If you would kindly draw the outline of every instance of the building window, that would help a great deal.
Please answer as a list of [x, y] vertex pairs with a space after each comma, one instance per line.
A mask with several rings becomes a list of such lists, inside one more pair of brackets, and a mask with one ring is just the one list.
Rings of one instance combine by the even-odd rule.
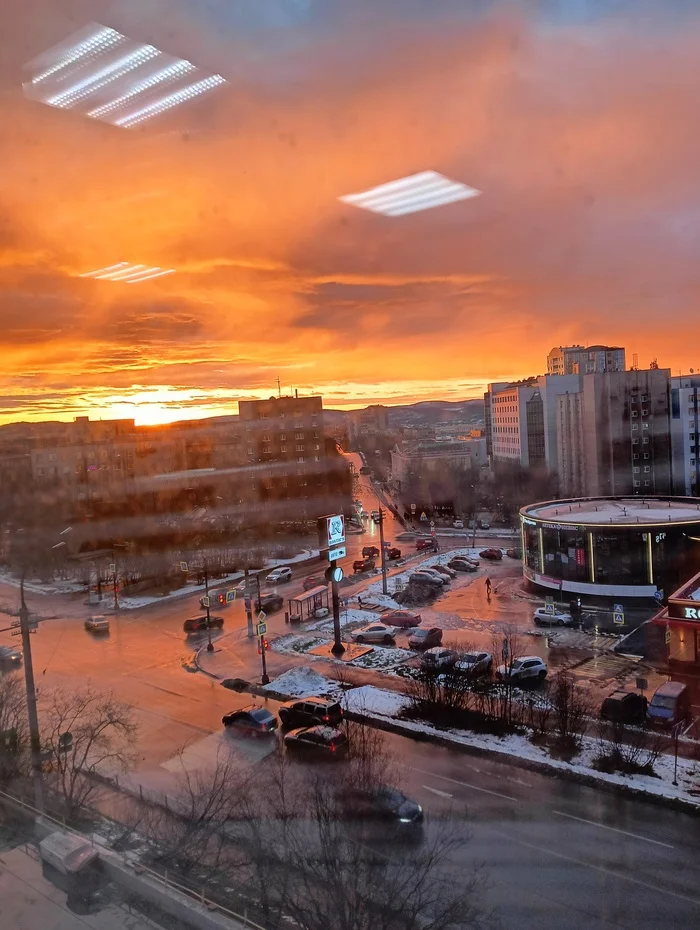
[[644, 466], [644, 472], [646, 473], [650, 473], [650, 466]]
[[638, 416], [638, 412], [636, 410], [632, 410], [631, 413], [631, 417], [635, 418]]
[[279, 436], [280, 441], [286, 441], [287, 437], [286, 434], [282, 433]]
[[320, 462], [320, 456], [317, 455], [313, 457], [315, 462]]
[[306, 461], [305, 460], [304, 456], [298, 456], [297, 461], [297, 463], [302, 464]]
[[649, 441], [648, 437], [644, 437], [642, 441], [642, 443], [646, 445], [647, 443], [648, 445]]
[[248, 453], [249, 455], [253, 455], [254, 454], [254, 450], [252, 447], [248, 447]]
[[638, 430], [638, 426], [636, 423], [631, 425], [633, 426], [631, 427], [634, 431]]
[[642, 424], [642, 428], [644, 429], [648, 429], [649, 424], [647, 423], [649, 422], [645, 422]]
[[262, 437], [262, 441], [266, 442], [270, 442], [272, 438], [269, 434], [264, 434]]
[[314, 448], [316, 451], [320, 450], [320, 446], [319, 444], [315, 444]]
[[640, 467], [638, 466], [634, 466], [633, 468], [633, 472], [634, 474], [638, 474], [640, 471]]
[[638, 460], [639, 458], [639, 454], [637, 453], [633, 453], [633, 457], [632, 455], [633, 460]]
[[644, 459], [649, 459], [649, 454], [650, 453], [646, 452], [642, 454]]
[[305, 451], [305, 446], [302, 444], [297, 444], [296, 446], [296, 450], [297, 452], [301, 452]]
[[287, 453], [287, 447], [288, 446], [285, 445], [281, 446], [281, 452]]
[[640, 481], [635, 479], [633, 483], [634, 487], [639, 487], [640, 485]]
[[633, 438], [632, 440], [632, 444], [634, 445], [638, 445], [639, 441], [637, 438]]
[[318, 426], [318, 422], [316, 419], [312, 419], [311, 424], [312, 427], [316, 427]]
[[303, 427], [303, 422], [299, 421], [298, 421], [294, 423], [294, 427], [297, 429], [299, 429]]
[[650, 397], [646, 394], [642, 394], [640, 399], [641, 399], [642, 402], [648, 402], [649, 398]]
[[649, 414], [648, 408], [642, 408], [642, 416], [648, 416], [648, 412]]
[[272, 452], [272, 448], [269, 446], [263, 446], [262, 450], [263, 454], [269, 454]]

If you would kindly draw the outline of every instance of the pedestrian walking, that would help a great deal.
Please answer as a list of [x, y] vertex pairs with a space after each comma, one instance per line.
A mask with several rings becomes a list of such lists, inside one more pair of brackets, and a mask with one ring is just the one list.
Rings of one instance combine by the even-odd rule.
[[358, 593], [358, 597], [357, 599], [359, 608], [362, 609], [362, 599], [360, 595]]
[[485, 584], [487, 597], [487, 601], [491, 599], [492, 586], [491, 581], [489, 577], [488, 576], [485, 580]]

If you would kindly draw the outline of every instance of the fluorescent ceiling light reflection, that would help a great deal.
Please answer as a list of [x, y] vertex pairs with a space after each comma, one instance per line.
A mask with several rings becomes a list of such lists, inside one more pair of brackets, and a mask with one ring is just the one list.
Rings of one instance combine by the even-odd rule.
[[383, 184], [360, 193], [343, 196], [339, 198], [342, 202], [386, 216], [400, 216], [471, 198], [480, 195], [480, 191], [459, 182], [453, 181], [436, 172], [428, 170], [394, 181]]
[[73, 110], [86, 116], [125, 128], [131, 128], [227, 83], [221, 75], [206, 75], [189, 61], [171, 56], [151, 45], [137, 42], [108, 27], [93, 24], [65, 42], [45, 53], [25, 68], [29, 75], [23, 84], [26, 96], [50, 106]]
[[175, 269], [164, 269], [159, 266], [149, 266], [142, 264], [136, 264], [121, 262], [104, 268], [84, 273], [78, 276], [84, 278], [91, 278], [95, 280], [108, 280], [113, 282], [130, 283], [139, 283], [175, 273]]

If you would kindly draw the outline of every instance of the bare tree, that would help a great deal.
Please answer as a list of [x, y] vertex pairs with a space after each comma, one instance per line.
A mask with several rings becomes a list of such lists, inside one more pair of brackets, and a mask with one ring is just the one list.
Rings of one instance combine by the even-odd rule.
[[16, 777], [27, 772], [27, 758], [29, 743], [24, 683], [18, 674], [11, 674], [0, 678], [0, 783], [6, 783]]
[[523, 723], [524, 705], [514, 700], [517, 685], [512, 674], [516, 661], [525, 654], [525, 647], [522, 635], [513, 625], [505, 624], [492, 638], [492, 652], [496, 663], [500, 662], [504, 669], [504, 673], [501, 678], [497, 704], [498, 716], [504, 728], [510, 729]]
[[654, 765], [664, 748], [665, 740], [663, 734], [651, 730], [644, 726], [632, 726], [620, 721], [610, 721], [600, 720], [597, 727], [598, 745], [598, 756], [595, 763], [599, 769], [612, 772], [617, 771], [627, 774], [643, 773], [652, 774]]
[[583, 688], [577, 685], [572, 675], [563, 671], [555, 675], [550, 684], [549, 695], [553, 711], [552, 722], [560, 749], [575, 751], [579, 749], [588, 726], [593, 707], [592, 698]]
[[137, 734], [131, 706], [117, 699], [111, 692], [98, 691], [89, 685], [76, 691], [58, 689], [51, 694], [42, 723], [43, 746], [49, 757], [46, 775], [47, 786], [60, 798], [67, 818], [74, 819], [85, 810], [98, 787], [95, 776], [128, 770], [133, 760], [133, 748]]

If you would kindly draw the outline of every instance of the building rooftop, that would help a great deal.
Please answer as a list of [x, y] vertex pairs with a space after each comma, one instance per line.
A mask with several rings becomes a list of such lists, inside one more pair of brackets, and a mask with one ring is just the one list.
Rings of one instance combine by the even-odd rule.
[[583, 524], [592, 525], [627, 525], [646, 524], [650, 525], [674, 523], [695, 522], [700, 523], [700, 498], [622, 497], [618, 498], [598, 498], [552, 501], [533, 504], [521, 509], [521, 513], [524, 517], [551, 523], [579, 525]]

